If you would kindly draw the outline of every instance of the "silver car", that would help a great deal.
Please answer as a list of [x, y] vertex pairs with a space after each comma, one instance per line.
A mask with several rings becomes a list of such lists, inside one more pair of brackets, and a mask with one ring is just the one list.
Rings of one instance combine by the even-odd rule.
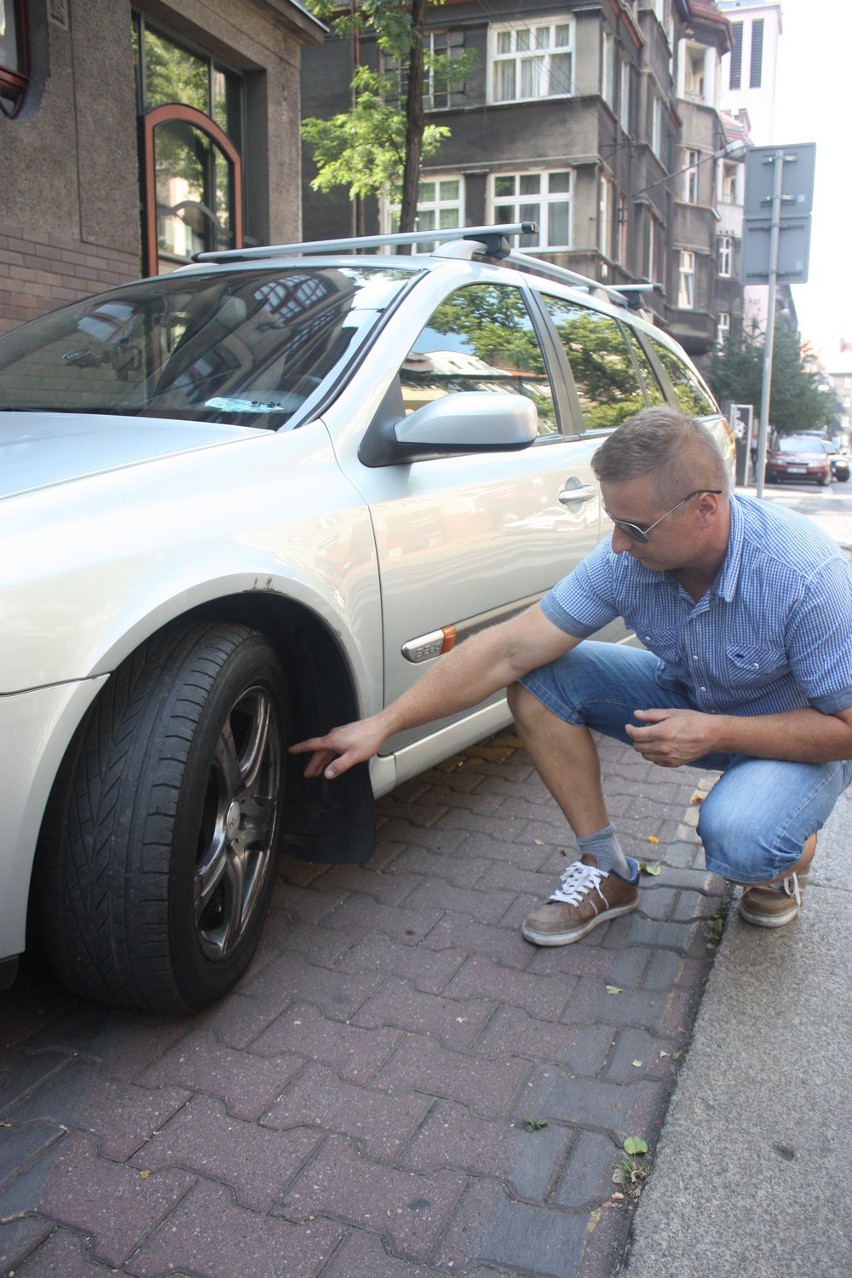
[[508, 722], [505, 698], [392, 740], [379, 758], [336, 782], [306, 781], [286, 745], [382, 707], [463, 637], [534, 602], [610, 531], [589, 463], [603, 436], [645, 403], [669, 402], [712, 423], [732, 456], [728, 431], [706, 387], [682, 351], [629, 305], [637, 299], [507, 250], [503, 227], [441, 233], [431, 254], [354, 254], [351, 244], [236, 251], [90, 298], [43, 317], [0, 340], [2, 649], [0, 713], [0, 975], [12, 980], [29, 915], [60, 978], [82, 996], [166, 1014], [204, 1007], [225, 993], [247, 968], [263, 925], [281, 846], [316, 861], [365, 861], [374, 846], [374, 797]]

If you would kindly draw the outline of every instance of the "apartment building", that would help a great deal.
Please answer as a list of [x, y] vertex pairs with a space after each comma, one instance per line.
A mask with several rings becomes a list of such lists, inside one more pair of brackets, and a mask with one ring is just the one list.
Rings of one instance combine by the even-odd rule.
[[[424, 99], [429, 121], [447, 125], [452, 134], [423, 166], [418, 211], [420, 228], [535, 220], [540, 229], [520, 245], [527, 251], [607, 283], [662, 282], [666, 296], [647, 300], [657, 317], [695, 356], [708, 352], [716, 338], [715, 281], [719, 152], [728, 141], [718, 110], [722, 58], [731, 46], [730, 25], [711, 0], [491, 0], [450, 0], [427, 11], [427, 49], [467, 55], [465, 81], [440, 85], [427, 81]], [[349, 85], [356, 61], [380, 70], [383, 58], [372, 39], [330, 40], [304, 54], [303, 115], [327, 118], [346, 110]], [[314, 171], [310, 149], [305, 153], [304, 228], [310, 239], [394, 229], [394, 206], [373, 198], [356, 210], [345, 189], [319, 195], [307, 185]]]
[[146, 273], [174, 269], [196, 250], [294, 238], [300, 233], [299, 79], [302, 48], [322, 40], [325, 28], [300, 5], [287, 0], [29, 0], [5, 0], [0, 6], [0, 148], [4, 163], [0, 188], [0, 333], [60, 303]]
[[774, 113], [778, 45], [782, 32], [782, 5], [774, 0], [717, 0], [718, 7], [731, 23], [732, 47], [723, 60], [721, 101], [724, 110], [734, 115], [747, 112], [752, 140], [755, 145], [769, 145], [776, 142]]

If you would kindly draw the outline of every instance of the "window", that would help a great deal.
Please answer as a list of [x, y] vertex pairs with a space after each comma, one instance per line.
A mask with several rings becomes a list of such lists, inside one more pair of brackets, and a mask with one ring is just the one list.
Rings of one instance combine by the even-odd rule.
[[[417, 230], [448, 229], [464, 226], [464, 179], [457, 175], [426, 177], [420, 181], [418, 191]], [[396, 205], [390, 207], [390, 231], [397, 231], [400, 208]], [[435, 245], [427, 242], [419, 245], [418, 252], [429, 252]]]
[[718, 242], [718, 273], [720, 277], [730, 278], [732, 274], [733, 256], [733, 237], [729, 236], [720, 236]]
[[700, 156], [697, 150], [688, 149], [683, 151], [683, 166], [685, 170], [683, 174], [683, 200], [687, 203], [694, 204], [698, 203], [698, 184], [699, 180], [698, 167]]
[[684, 95], [688, 100], [701, 103], [705, 101], [705, 56], [704, 49], [684, 44], [683, 48], [684, 66]]
[[647, 267], [647, 277], [652, 282], [659, 281], [661, 276], [659, 265], [660, 246], [662, 242], [662, 229], [658, 219], [650, 212], [648, 218]]
[[695, 252], [681, 250], [679, 260], [678, 307], [691, 310], [694, 306], [695, 288]]
[[631, 65], [626, 59], [621, 62], [620, 87], [619, 116], [620, 123], [625, 132], [630, 133], [630, 100], [631, 78]]
[[764, 24], [764, 19], [755, 19], [752, 23], [751, 32], [750, 73], [749, 88], [761, 88], [762, 74], [762, 59]]
[[720, 349], [723, 348], [730, 334], [730, 313], [726, 312], [720, 312], [717, 317], [716, 326], [716, 344]]
[[610, 106], [614, 106], [614, 66], [615, 46], [612, 33], [604, 29], [602, 43], [601, 96]]
[[641, 372], [645, 393], [646, 403], [650, 406], [665, 403], [665, 396], [656, 373], [647, 354], [641, 345], [635, 331], [627, 328], [628, 343]]
[[137, 16], [134, 28], [138, 98], [143, 127], [144, 243], [146, 273], [166, 272], [187, 262], [195, 252], [239, 247], [242, 243], [242, 166], [241, 159], [243, 88], [241, 77], [217, 64], [212, 58], [181, 45]]
[[701, 417], [718, 413], [718, 407], [709, 391], [694, 370], [682, 362], [679, 356], [656, 339], [646, 334], [646, 339], [659, 359], [672, 385], [678, 405], [685, 414], [695, 417]]
[[0, 0], [0, 113], [10, 119], [18, 114], [23, 104], [29, 77], [29, 51], [26, 10], [23, 0]]
[[537, 222], [540, 229], [536, 235], [521, 238], [521, 247], [529, 247], [571, 249], [571, 212], [572, 176], [570, 171], [552, 171], [540, 173], [505, 174], [492, 176], [492, 191], [493, 219], [496, 224], [510, 223], [529, 220]]
[[735, 205], [741, 202], [738, 198], [738, 173], [741, 166], [731, 163], [723, 163], [722, 174], [721, 199], [723, 203]]
[[573, 22], [566, 16], [563, 20], [548, 23], [502, 24], [490, 27], [491, 74], [490, 79], [491, 102], [498, 103], [570, 95], [573, 91]]
[[[467, 100], [465, 81], [467, 65], [464, 30], [431, 30], [424, 33], [424, 79], [423, 106], [425, 110], [438, 110], [465, 105]], [[384, 72], [394, 77], [394, 85], [391, 95], [393, 106], [405, 102], [408, 89], [408, 63], [401, 64], [398, 59], [380, 51], [381, 66]]]
[[553, 394], [540, 344], [521, 290], [512, 285], [474, 284], [457, 290], [436, 309], [399, 371], [405, 414], [410, 414], [427, 402], [454, 392], [484, 391], [496, 394], [519, 393], [532, 400], [538, 412], [539, 434], [550, 436], [558, 433]]
[[599, 242], [601, 254], [608, 259], [613, 257], [613, 227], [612, 223], [613, 201], [613, 182], [605, 176], [601, 176], [600, 181], [599, 214]]
[[737, 90], [741, 89], [742, 65], [743, 28], [742, 21], [732, 23], [733, 48], [730, 55], [729, 74], [729, 90]]
[[628, 202], [626, 197], [620, 196], [618, 204], [618, 260], [621, 264], [626, 265], [628, 253]]
[[663, 105], [662, 100], [656, 92], [652, 91], [651, 108], [651, 147], [658, 159], [662, 159], [663, 137]]
[[639, 377], [621, 329], [614, 319], [595, 310], [543, 293], [542, 298], [553, 320], [570, 364], [580, 405], [584, 430], [611, 430], [646, 405]]

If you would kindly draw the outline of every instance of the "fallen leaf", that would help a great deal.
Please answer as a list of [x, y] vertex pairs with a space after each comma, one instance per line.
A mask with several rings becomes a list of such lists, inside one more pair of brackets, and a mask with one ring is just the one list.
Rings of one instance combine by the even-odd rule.
[[662, 868], [661, 863], [657, 862], [649, 863], [642, 860], [639, 864], [640, 871], [645, 874], [653, 876], [660, 876]]
[[659, 843], [659, 839], [654, 836], [648, 836], [647, 841], [651, 844], [655, 844], [655, 845]]
[[669, 1056], [670, 1055], [668, 1052], [664, 1051], [661, 1050], [659, 1054], [661, 1059]]
[[695, 791], [691, 797], [690, 802], [692, 804], [699, 804], [703, 802], [706, 796], [705, 794], [699, 791]]
[[623, 1192], [615, 1191], [610, 1195], [613, 1200], [623, 1200], [625, 1196]]
[[637, 1059], [632, 1061], [632, 1065], [637, 1068], [642, 1066], [643, 1062]]
[[629, 1155], [642, 1155], [646, 1154], [648, 1149], [647, 1142], [641, 1137], [632, 1136], [626, 1138], [623, 1144], [624, 1151]]
[[622, 988], [614, 985], [606, 985], [606, 992], [611, 995], [616, 995], [622, 992]]
[[523, 1120], [526, 1131], [533, 1132], [545, 1128], [548, 1124], [547, 1120], [539, 1119], [527, 1115], [523, 1115]]
[[146, 1179], [149, 1177], [150, 1173], [148, 1170], [143, 1170], [139, 1172], [140, 1179]]

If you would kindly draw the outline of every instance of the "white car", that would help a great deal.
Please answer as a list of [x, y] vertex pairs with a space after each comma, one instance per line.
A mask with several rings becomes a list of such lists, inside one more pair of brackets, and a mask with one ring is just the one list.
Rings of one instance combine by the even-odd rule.
[[356, 256], [349, 244], [234, 251], [67, 306], [0, 340], [0, 496], [2, 659], [0, 666], [0, 984], [12, 980], [29, 919], [61, 980], [83, 996], [165, 1014], [204, 1007], [227, 991], [247, 967], [263, 925], [281, 845], [310, 860], [361, 861], [374, 849], [374, 797], [508, 722], [505, 698], [390, 741], [380, 758], [331, 784], [303, 779], [304, 760], [287, 757], [287, 744], [382, 707], [455, 642], [537, 600], [609, 531], [589, 462], [605, 433], [646, 403], [669, 402], [714, 424], [732, 456], [730, 435], [704, 383], [681, 350], [625, 303], [636, 299], [506, 250], [505, 227], [442, 233], [432, 254]]

